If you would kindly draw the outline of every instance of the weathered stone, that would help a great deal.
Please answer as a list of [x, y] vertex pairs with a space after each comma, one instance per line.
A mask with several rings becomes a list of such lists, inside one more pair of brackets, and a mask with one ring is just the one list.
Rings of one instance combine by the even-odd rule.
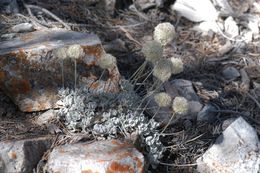
[[190, 101], [199, 101], [199, 98], [194, 89], [192, 82], [187, 80], [179, 79], [175, 79], [177, 80], [172, 80], [171, 83], [173, 86], [174, 87], [178, 90], [179, 95], [180, 95]]
[[260, 170], [260, 143], [256, 132], [241, 116], [231, 124], [216, 141], [214, 145], [204, 153], [204, 155], [197, 160], [197, 166], [198, 164], [197, 170], [201, 173], [246, 173], [258, 173]]
[[14, 13], [18, 13], [19, 11], [18, 5], [16, 0], [1, 0], [0, 3], [0, 12], [2, 12], [8, 14]]
[[232, 18], [231, 16], [227, 18], [224, 23], [225, 30], [225, 34], [229, 34], [227, 35], [230, 36], [232, 38], [233, 38], [239, 35], [239, 30], [238, 26], [236, 22], [233, 18], [233, 16]]
[[240, 74], [238, 70], [236, 68], [232, 67], [228, 67], [226, 68], [222, 71], [223, 77], [227, 80], [235, 80], [238, 76], [239, 78]]
[[[75, 63], [76, 61], [77, 77], [77, 87], [86, 87], [97, 92], [116, 92], [120, 89], [118, 84], [120, 76], [117, 67], [112, 69], [104, 70], [99, 67], [97, 61], [104, 52], [99, 38], [95, 35], [70, 31], [53, 29], [53, 30], [38, 31], [24, 34], [12, 40], [0, 42], [0, 87], [18, 106], [21, 111], [28, 112], [50, 109], [59, 107], [57, 103], [59, 99], [58, 95], [58, 91], [64, 87], [67, 88], [74, 89], [75, 73]], [[102, 73], [102, 79], [99, 79]]]
[[51, 153], [47, 163], [47, 171], [51, 173], [70, 173], [74, 172], [85, 173], [92, 173], [96, 172], [103, 173], [142, 173], [144, 168], [144, 158], [142, 154], [130, 144], [116, 140], [109, 140], [107, 141], [99, 141], [91, 143], [84, 143], [70, 144], [54, 148], [54, 149]]
[[[180, 96], [185, 98], [188, 100], [189, 108], [188, 112], [184, 115], [181, 116], [187, 118], [192, 119], [197, 116], [198, 112], [202, 109], [203, 105], [199, 102], [199, 98], [193, 88], [193, 86], [191, 82], [187, 80], [180, 79], [176, 79], [165, 85], [165, 92], [170, 95], [173, 100], [176, 96]], [[179, 117], [172, 119], [173, 110], [172, 109], [172, 103], [171, 105], [167, 107], [163, 107], [159, 108], [154, 99], [154, 95], [152, 95], [146, 99], [146, 104], [148, 103], [147, 107], [148, 107], [146, 111], [152, 116], [154, 116], [154, 119], [158, 122], [159, 122], [163, 125], [167, 125], [171, 118], [172, 120], [171, 124], [172, 123], [176, 122], [176, 121]], [[155, 116], [153, 115], [156, 114]]]
[[[9, 33], [1, 35], [1, 39], [6, 40], [14, 38], [17, 34], [18, 33]], [[1, 26], [0, 25], [0, 27], [1, 27]]]
[[218, 109], [214, 108], [216, 107], [210, 104], [206, 104], [203, 108], [198, 114], [197, 117], [197, 121], [204, 122], [206, 122], [213, 123], [216, 119], [217, 112], [213, 112], [217, 110]]
[[28, 23], [22, 23], [17, 25], [16, 25], [11, 28], [12, 31], [16, 33], [23, 32], [30, 32], [34, 30], [34, 28], [32, 24]]
[[52, 138], [48, 137], [40, 137], [42, 138], [31, 139], [8, 141], [4, 141], [0, 142], [0, 172], [3, 173], [31, 173], [38, 163], [43, 155], [48, 149], [51, 145]]
[[228, 16], [239, 16], [241, 15], [249, 9], [252, 5], [254, 1], [252, 0], [214, 0], [213, 2], [216, 7], [218, 7], [219, 12], [221, 15]]
[[230, 126], [236, 119], [237, 118], [230, 118], [228, 119], [227, 119], [222, 122], [222, 127], [221, 125], [222, 129], [223, 130], [224, 130]]
[[58, 118], [57, 111], [50, 109], [52, 110], [49, 110], [45, 112], [40, 115], [39, 116], [36, 121], [37, 124], [40, 125], [44, 125], [49, 123], [50, 121]]

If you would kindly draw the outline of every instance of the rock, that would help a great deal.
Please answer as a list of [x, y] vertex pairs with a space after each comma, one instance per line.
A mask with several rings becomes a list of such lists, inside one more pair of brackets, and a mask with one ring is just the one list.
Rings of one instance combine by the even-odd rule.
[[16, 0], [1, 0], [0, 3], [0, 12], [2, 12], [8, 14], [14, 13], [18, 13], [19, 11], [18, 5]]
[[239, 35], [239, 29], [237, 24], [234, 19], [230, 16], [230, 17], [227, 18], [224, 23], [225, 30], [225, 34], [229, 34], [227, 35], [231, 37], [232, 38], [233, 38]]
[[216, 21], [218, 18], [218, 13], [214, 6], [211, 2], [210, 0], [200, 0], [200, 2], [199, 4], [197, 0], [177, 0], [171, 7], [172, 10], [177, 12], [180, 16], [184, 17], [191, 21], [195, 22], [210, 21]]
[[130, 144], [116, 140], [108, 140], [106, 141], [98, 141], [91, 143], [85, 143], [69, 144], [62, 146], [56, 147], [51, 153], [47, 163], [47, 171], [52, 173], [57, 172], [66, 173], [79, 172], [83, 173], [93, 172], [106, 173], [110, 172], [123, 173], [129, 172], [134, 173], [140, 173], [144, 171], [144, 158], [142, 154]]
[[154, 99], [154, 95], [151, 95], [151, 96], [147, 98], [146, 103], [143, 105], [146, 105], [148, 103], [146, 111], [147, 111], [151, 118], [152, 117], [154, 116], [154, 119], [158, 122], [162, 124], [163, 126], [167, 124], [170, 120], [172, 116], [172, 111], [173, 113], [171, 106], [167, 107], [161, 107], [160, 109]]
[[34, 30], [34, 28], [32, 24], [28, 23], [22, 23], [17, 25], [16, 25], [11, 28], [12, 32], [19, 33], [26, 32], [30, 32]]
[[221, 14], [229, 16], [233, 14], [234, 14], [234, 12], [232, 8], [227, 0], [213, 0], [213, 5], [214, 3], [215, 7], [219, 7], [219, 10]]
[[254, 82], [253, 81], [253, 85], [254, 89], [260, 88], [260, 83]]
[[[155, 113], [156, 114], [154, 118], [156, 121], [161, 123], [161, 125], [166, 125], [170, 120], [172, 116], [173, 111], [171, 107], [172, 106], [166, 107], [161, 107], [160, 109], [154, 100], [152, 96], [147, 99], [147, 102], [149, 102], [146, 112], [147, 111], [152, 117]], [[181, 117], [187, 119], [193, 119], [202, 108], [203, 106], [200, 102], [194, 101], [188, 101], [189, 107], [187, 114], [180, 116], [179, 116], [172, 120], [171, 124], [172, 124]]]
[[134, 3], [136, 7], [142, 11], [143, 11], [147, 10], [156, 6], [156, 2], [155, 4], [154, 0], [135, 0]]
[[49, 137], [40, 137], [42, 138], [28, 139], [21, 140], [7, 141], [1, 141], [0, 144], [0, 172], [3, 173], [15, 173], [17, 172], [22, 173], [26, 173], [33, 172], [33, 169], [36, 168], [37, 164], [41, 159], [41, 158], [46, 151], [50, 148], [52, 141], [53, 140]]
[[240, 73], [239, 72], [236, 68], [232, 67], [229, 67], [225, 68], [222, 72], [223, 77], [227, 80], [234, 80], [238, 77], [240, 77]]
[[14, 38], [16, 35], [16, 33], [7, 33], [9, 34], [5, 34], [1, 35], [1, 38], [4, 40], [6, 40]]
[[213, 1], [215, 6], [219, 7], [220, 13], [221, 15], [237, 17], [240, 16], [248, 10], [253, 3], [255, 1], [251, 0], [215, 0]]
[[197, 159], [197, 163], [198, 167], [197, 168], [198, 172], [203, 173], [248, 173], [258, 173], [260, 170], [260, 143], [256, 131], [241, 117], [233, 122], [223, 133], [222, 135], [218, 137], [214, 145], [205, 152], [201, 158]]
[[189, 114], [192, 114], [197, 115], [198, 112], [200, 112], [203, 106], [200, 102], [196, 101], [189, 101]]
[[187, 100], [192, 101], [199, 101], [199, 98], [194, 89], [193, 86], [192, 82], [187, 80], [179, 79], [175, 79], [177, 80], [172, 80], [170, 83], [176, 88], [177, 88], [179, 95], [186, 98]]
[[197, 117], [197, 121], [202, 122], [206, 122], [213, 123], [216, 119], [216, 117], [217, 113], [212, 111], [216, 111], [218, 109], [214, 108], [216, 107], [210, 104], [206, 104], [203, 108], [198, 114]]
[[49, 110], [40, 115], [39, 116], [36, 121], [37, 124], [41, 126], [41, 125], [45, 125], [49, 123], [50, 121], [58, 118], [57, 111], [56, 111], [52, 109], [50, 110]]
[[219, 32], [219, 28], [217, 26], [215, 21], [204, 21], [206, 22], [202, 22], [197, 25], [195, 25], [192, 29], [199, 32], [203, 32], [201, 33], [205, 36], [207, 36], [205, 35], [210, 36], [210, 33], [217, 33]]
[[[188, 101], [189, 106], [189, 110], [186, 115], [182, 115], [182, 117], [184, 117], [188, 119], [192, 119], [197, 116], [197, 114], [202, 108], [204, 106], [200, 103], [199, 98], [193, 88], [193, 86], [191, 82], [187, 80], [180, 79], [176, 79], [166, 84], [165, 82], [165, 92], [170, 95], [173, 99], [177, 96], [185, 97]], [[172, 116], [173, 111], [172, 110], [172, 105], [171, 105], [167, 107], [163, 107], [159, 108], [155, 101], [153, 97], [155, 95], [152, 95], [146, 99], [146, 103], [148, 103], [146, 111], [152, 116], [156, 114], [154, 118], [158, 123], [159, 121], [162, 125], [166, 125], [170, 120]], [[180, 118], [176, 118], [172, 120], [171, 124], [175, 122]]]
[[[97, 92], [116, 92], [120, 89], [118, 84], [120, 77], [117, 67], [112, 69], [104, 70], [99, 67], [97, 62], [98, 60], [104, 52], [99, 38], [95, 35], [57, 29], [51, 29], [26, 33], [14, 39], [6, 41], [0, 42], [0, 88], [11, 98], [21, 111], [28, 112], [43, 110], [60, 107], [57, 103], [59, 99], [58, 93], [63, 87], [67, 88], [74, 89], [75, 73], [75, 60], [77, 63], [77, 87], [87, 87], [91, 90]], [[99, 80], [101, 73], [103, 77]]]
[[105, 6], [102, 7], [105, 7], [107, 12], [111, 15], [114, 15], [115, 10], [116, 0], [102, 0], [105, 2]]
[[248, 22], [247, 26], [249, 29], [250, 30], [254, 33], [252, 34], [257, 34], [255, 35], [259, 34], [259, 29], [258, 25], [259, 21], [258, 22], [259, 19], [253, 15], [249, 15], [248, 19], [247, 17]]
[[224, 120], [222, 124], [222, 129], [223, 131], [229, 127], [236, 119], [237, 118], [231, 118]]

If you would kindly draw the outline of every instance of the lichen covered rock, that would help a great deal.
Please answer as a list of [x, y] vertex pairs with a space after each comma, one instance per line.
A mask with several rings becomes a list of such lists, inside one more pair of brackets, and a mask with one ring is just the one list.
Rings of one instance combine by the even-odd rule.
[[65, 173], [78, 172], [85, 173], [89, 172], [110, 173], [142, 173], [144, 170], [144, 158], [142, 154], [129, 143], [123, 142], [116, 140], [108, 140], [106, 141], [97, 141], [92, 143], [88, 143], [69, 144], [55, 148], [51, 153], [47, 163], [47, 171], [51, 173], [58, 172]]
[[[105, 54], [98, 36], [94, 35], [70, 31], [60, 30], [46, 30], [44, 31], [38, 31], [24, 34], [14, 39], [6, 41], [0, 43], [0, 88], [11, 98], [21, 111], [28, 112], [44, 110], [59, 107], [57, 101], [59, 100], [58, 93], [63, 87], [73, 89], [75, 85], [75, 76], [76, 78], [77, 87], [86, 86], [91, 90], [99, 92], [117, 92], [119, 88], [118, 84], [120, 77], [117, 67], [110, 69], [106, 69], [105, 71], [98, 66], [98, 61], [103, 54]], [[102, 73], [102, 79], [99, 79]]]

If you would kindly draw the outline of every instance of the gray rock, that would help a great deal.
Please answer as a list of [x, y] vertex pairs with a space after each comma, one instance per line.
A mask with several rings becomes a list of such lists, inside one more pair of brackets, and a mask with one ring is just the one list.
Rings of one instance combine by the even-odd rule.
[[0, 12], [2, 12], [8, 14], [14, 13], [18, 13], [19, 11], [18, 5], [16, 0], [1, 0], [0, 3]]
[[187, 100], [192, 101], [199, 101], [199, 98], [194, 89], [193, 86], [192, 82], [187, 80], [181, 79], [175, 79], [177, 80], [172, 80], [170, 83], [176, 88], [177, 88], [179, 95], [186, 98]]
[[16, 33], [7, 33], [9, 34], [5, 34], [1, 35], [1, 38], [5, 40], [8, 40], [14, 38], [16, 35]]
[[12, 32], [19, 33], [26, 32], [30, 32], [34, 30], [34, 28], [32, 24], [28, 23], [22, 23], [17, 25], [16, 25], [11, 28]]
[[200, 112], [203, 107], [203, 106], [200, 102], [196, 101], [189, 101], [189, 114], [197, 115], [198, 113], [199, 112]]
[[[173, 99], [177, 96], [184, 97], [188, 100], [189, 108], [189, 110], [186, 115], [180, 116], [183, 118], [193, 119], [193, 118], [197, 116], [198, 112], [202, 109], [203, 105], [200, 103], [199, 98], [193, 88], [193, 85], [191, 81], [181, 79], [177, 79], [168, 83], [164, 86], [165, 88], [165, 92], [169, 94], [172, 98]], [[147, 111], [152, 117], [155, 113], [156, 114], [154, 118], [157, 122], [159, 122], [163, 125], [167, 125], [170, 120], [172, 116], [173, 111], [172, 110], [172, 105], [171, 105], [167, 107], [158, 108], [158, 106], [155, 101], [153, 97], [155, 95], [151, 95], [150, 97], [146, 99], [146, 103], [148, 103], [147, 110]], [[178, 119], [176, 116], [176, 118], [172, 120], [171, 124], [175, 122], [180, 118], [180, 117]]]
[[224, 130], [230, 126], [236, 119], [237, 118], [230, 118], [226, 120], [222, 123], [222, 130]]
[[106, 141], [98, 141], [91, 143], [85, 143], [69, 144], [62, 146], [56, 147], [51, 153], [47, 163], [47, 171], [52, 173], [57, 172], [67, 173], [78, 172], [82, 173], [85, 172], [98, 172], [102, 173], [109, 172], [114, 172], [123, 173], [127, 172], [136, 173], [140, 173], [144, 171], [144, 158], [142, 154], [130, 144], [116, 140], [108, 140]]
[[214, 106], [210, 104], [206, 104], [203, 108], [198, 114], [197, 117], [197, 121], [202, 122], [207, 122], [211, 123], [215, 121], [216, 119], [216, 117], [217, 113], [212, 111], [216, 111], [217, 110]]
[[256, 132], [253, 127], [252, 127], [241, 117], [233, 122], [223, 133], [222, 135], [218, 137], [214, 145], [205, 152], [201, 158], [197, 159], [197, 163], [198, 167], [197, 168], [198, 172], [203, 173], [260, 173], [260, 143]]
[[36, 121], [37, 124], [41, 126], [42, 125], [48, 124], [51, 120], [56, 119], [58, 118], [57, 111], [50, 109], [52, 110], [49, 110], [45, 112], [40, 115], [39, 116]]
[[254, 89], [259, 88], [260, 88], [260, 83], [254, 82], [253, 81], [253, 85]]
[[39, 138], [31, 139], [18, 140], [8, 141], [4, 141], [0, 142], [0, 172], [3, 173], [32, 173], [34, 168], [36, 168], [37, 163], [39, 162], [44, 153], [48, 150], [51, 145], [52, 139], [49, 137], [43, 137]]
[[222, 72], [223, 77], [227, 80], [234, 80], [238, 77], [240, 77], [240, 73], [239, 72], [236, 68], [232, 67], [229, 67], [225, 68]]
[[[149, 112], [152, 116], [155, 114], [154, 118], [158, 123], [159, 121], [162, 125], [166, 125], [171, 119], [173, 111], [172, 110], [171, 105], [168, 107], [163, 107], [159, 108], [152, 96], [147, 99], [147, 102], [149, 102], [147, 112]], [[189, 107], [187, 114], [177, 117], [174, 119], [172, 119], [171, 124], [173, 124], [177, 120], [180, 118], [189, 119], [193, 119], [198, 113], [202, 108], [203, 106], [200, 102], [196, 101], [188, 101]]]
[[219, 7], [219, 12], [221, 15], [222, 16], [231, 16], [236, 17], [242, 15], [249, 9], [252, 5], [254, 1], [255, 0], [213, 0], [215, 6]]

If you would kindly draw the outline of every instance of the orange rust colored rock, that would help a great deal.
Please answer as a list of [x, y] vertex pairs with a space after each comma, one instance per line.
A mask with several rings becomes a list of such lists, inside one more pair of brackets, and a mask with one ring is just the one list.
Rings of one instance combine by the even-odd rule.
[[80, 172], [83, 173], [98, 173], [100, 172], [95, 172], [97, 171], [93, 172], [92, 170], [84, 170]]
[[77, 172], [88, 173], [143, 173], [144, 169], [144, 158], [142, 154], [136, 149], [131, 145], [125, 142], [113, 140], [109, 140], [105, 141], [98, 141], [90, 143], [83, 143], [73, 144], [61, 146], [53, 150], [48, 160], [47, 165], [49, 173], [54, 171], [52, 170], [59, 170], [63, 173]]
[[99, 83], [97, 82], [95, 82], [93, 83], [89, 86], [91, 89], [97, 89], [99, 85]]
[[11, 150], [8, 154], [9, 158], [15, 160], [17, 157], [16, 152], [12, 151]]
[[16, 78], [11, 78], [10, 83], [11, 87], [12, 85], [12, 90], [13, 94], [23, 93], [26, 94], [31, 91], [31, 89], [30, 84], [28, 80], [20, 79], [20, 80]]
[[121, 164], [117, 162], [112, 162], [112, 163], [108, 169], [106, 173], [118, 173], [116, 172], [125, 173], [134, 173], [134, 170], [129, 166]]
[[64, 76], [64, 84], [65, 88], [73, 89], [74, 83], [74, 59], [68, 57], [62, 58], [56, 56], [55, 51], [61, 48], [67, 48], [72, 45], [77, 44], [82, 48], [85, 54], [77, 59], [77, 75], [78, 79], [77, 84], [78, 87], [91, 87], [92, 91], [105, 92], [118, 92], [120, 89], [119, 85], [120, 75], [117, 68], [107, 72], [109, 77], [102, 79], [102, 83], [98, 81], [92, 84], [95, 80], [99, 79], [101, 74], [101, 68], [96, 64], [101, 55], [105, 52], [102, 47], [100, 40], [96, 35], [63, 30], [51, 30], [53, 29], [45, 31], [37, 31], [29, 33], [24, 33], [20, 36], [8, 41], [0, 42], [0, 82], [1, 88], [18, 106], [20, 110], [25, 112], [38, 111], [54, 108], [59, 108], [57, 101], [60, 99], [58, 94], [63, 85], [62, 80]]
[[4, 71], [0, 71], [0, 81], [4, 79], [6, 75]]
[[21, 61], [22, 62], [24, 63], [26, 61], [27, 55], [25, 53], [24, 49], [20, 48], [19, 50], [18, 48], [18, 54], [17, 52], [16, 57], [18, 57]]
[[31, 40], [35, 37], [34, 36], [32, 33], [27, 33], [29, 34], [23, 35], [20, 37], [22, 41], [27, 42], [25, 41]]
[[104, 53], [104, 50], [103, 50], [101, 45], [97, 45], [95, 46], [81, 46], [84, 50], [86, 54], [88, 54], [96, 56], [98, 58], [100, 58], [101, 54]]

